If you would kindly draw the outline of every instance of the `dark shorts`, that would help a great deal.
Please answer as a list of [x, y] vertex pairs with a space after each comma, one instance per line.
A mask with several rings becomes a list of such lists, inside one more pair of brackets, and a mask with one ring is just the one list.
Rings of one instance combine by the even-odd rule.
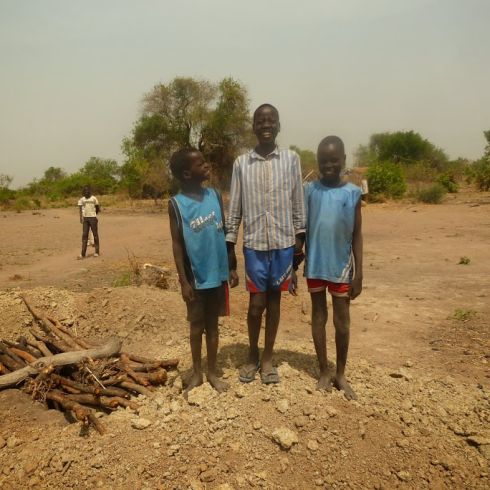
[[207, 289], [194, 290], [194, 300], [190, 302], [186, 302], [187, 310], [187, 320], [192, 323], [203, 322], [206, 317], [215, 315], [220, 316], [229, 316], [229, 296], [228, 285], [225, 281], [220, 287]]
[[267, 251], [258, 251], [244, 247], [244, 253], [247, 290], [252, 293], [271, 291], [288, 291], [291, 278], [294, 251], [294, 247], [290, 247], [283, 249], [278, 249]]

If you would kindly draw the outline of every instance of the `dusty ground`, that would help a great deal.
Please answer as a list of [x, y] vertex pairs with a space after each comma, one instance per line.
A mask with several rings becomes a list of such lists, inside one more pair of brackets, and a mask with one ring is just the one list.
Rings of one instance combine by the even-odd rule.
[[[490, 452], [489, 362], [490, 274], [490, 194], [460, 194], [439, 206], [399, 204], [371, 205], [364, 209], [365, 281], [363, 294], [352, 305], [352, 332], [348, 375], [359, 396], [358, 402], [347, 402], [339, 392], [327, 395], [315, 391], [316, 363], [309, 330], [309, 300], [302, 281], [299, 298], [284, 296], [276, 359], [283, 382], [277, 387], [263, 387], [259, 381], [244, 386], [237, 381], [237, 367], [245, 358], [247, 341], [245, 324], [247, 297], [242, 285], [231, 293], [232, 315], [221, 323], [220, 367], [231, 386], [229, 392], [218, 396], [205, 384], [186, 403], [179, 391], [190, 367], [184, 307], [177, 290], [164, 291], [146, 286], [113, 287], [129, 270], [128, 254], [138, 261], [172, 266], [167, 214], [108, 210], [100, 217], [101, 257], [77, 261], [81, 230], [75, 209], [0, 214], [0, 338], [14, 339], [27, 329], [31, 319], [18, 296], [21, 291], [35, 303], [88, 337], [102, 339], [114, 333], [125, 339], [125, 348], [154, 357], [180, 357], [181, 367], [152, 399], [141, 400], [140, 417], [152, 422], [145, 430], [132, 429], [132, 420], [139, 416], [122, 409], [102, 418], [110, 431], [105, 437], [92, 432], [85, 437], [58, 412], [48, 411], [18, 390], [0, 391], [0, 488], [217, 488], [470, 488], [488, 488]], [[297, 441], [290, 450], [281, 448], [273, 436], [278, 429], [290, 429]], [[329, 323], [329, 348], [333, 358], [332, 328]], [[458, 264], [463, 256], [471, 259], [468, 265]]]

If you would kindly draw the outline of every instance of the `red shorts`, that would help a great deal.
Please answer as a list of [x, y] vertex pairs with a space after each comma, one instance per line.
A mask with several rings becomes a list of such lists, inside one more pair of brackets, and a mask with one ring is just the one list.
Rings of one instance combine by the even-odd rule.
[[309, 293], [320, 292], [326, 290], [333, 296], [342, 297], [349, 297], [350, 290], [351, 286], [350, 283], [336, 283], [329, 281], [321, 279], [311, 279], [307, 278], [307, 284]]

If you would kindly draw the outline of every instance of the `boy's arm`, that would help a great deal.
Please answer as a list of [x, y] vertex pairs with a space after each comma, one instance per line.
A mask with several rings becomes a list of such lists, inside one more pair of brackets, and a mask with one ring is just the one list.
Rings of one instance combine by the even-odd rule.
[[306, 217], [301, 169], [301, 163], [298, 155], [296, 155], [292, 171], [293, 173], [292, 206], [292, 212], [293, 224], [296, 238], [295, 243], [295, 253], [302, 253], [303, 245], [305, 240], [306, 222]]
[[100, 210], [100, 206], [99, 202], [95, 196], [94, 195], [95, 203], [95, 208], [96, 214], [99, 214]]
[[171, 235], [172, 239], [172, 246], [173, 254], [181, 287], [181, 293], [185, 302], [192, 301], [194, 297], [194, 290], [188, 281], [185, 273], [184, 258], [184, 247], [183, 238], [177, 223], [177, 219], [174, 207], [171, 201], [169, 201], [168, 208]]
[[83, 213], [82, 209], [83, 209], [82, 205], [77, 206], [79, 207], [79, 216], [80, 222], [82, 225], [83, 221]]
[[234, 162], [230, 191], [230, 200], [228, 216], [226, 222], [226, 238], [229, 261], [229, 265], [230, 271], [236, 271], [237, 264], [235, 250], [235, 245], [237, 241], [239, 227], [241, 223], [242, 215], [242, 192], [239, 171], [238, 159]]
[[[226, 244], [227, 246], [228, 260], [230, 275], [229, 280], [229, 284], [231, 288], [236, 287], [239, 283], [239, 279], [238, 275], [236, 271], [236, 254], [233, 258], [230, 254], [230, 247], [234, 244], [227, 242]], [[216, 192], [221, 210], [223, 221], [225, 221], [224, 205], [223, 204], [222, 196], [220, 192], [216, 191]], [[224, 231], [226, 236], [226, 225], [225, 223]], [[233, 250], [234, 253], [234, 247]]]
[[362, 225], [361, 202], [361, 197], [356, 206], [352, 245], [355, 264], [354, 278], [352, 282], [351, 292], [350, 293], [351, 299], [354, 299], [361, 294], [363, 277], [363, 248]]

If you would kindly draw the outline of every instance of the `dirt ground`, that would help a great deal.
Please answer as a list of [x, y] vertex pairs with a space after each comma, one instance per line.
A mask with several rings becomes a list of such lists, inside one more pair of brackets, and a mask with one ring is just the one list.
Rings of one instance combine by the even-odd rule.
[[[399, 204], [371, 204], [363, 208], [364, 248], [364, 291], [351, 307], [351, 345], [347, 374], [360, 399], [348, 403], [339, 392], [328, 394], [315, 391], [317, 368], [310, 332], [309, 298], [301, 278], [299, 297], [284, 296], [275, 359], [282, 381], [278, 386], [263, 386], [259, 379], [245, 386], [237, 380], [237, 370], [247, 353], [246, 314], [248, 297], [242, 284], [231, 293], [231, 316], [221, 320], [219, 365], [231, 388], [220, 396], [206, 384], [192, 392], [187, 403], [180, 390], [189, 373], [190, 359], [184, 305], [174, 283], [168, 291], [148, 286], [114, 287], [130, 270], [129, 260], [173, 267], [166, 211], [105, 209], [100, 218], [101, 257], [76, 260], [82, 235], [76, 208], [17, 213], [0, 212], [0, 338], [13, 340], [26, 332], [32, 321], [19, 296], [22, 292], [37, 306], [88, 338], [101, 340], [114, 333], [124, 339], [124, 349], [151, 357], [180, 358], [179, 370], [170, 374], [170, 381], [151, 398], [137, 397], [142, 407], [137, 415], [128, 409], [100, 415], [110, 432], [102, 436], [93, 431], [81, 437], [79, 425], [69, 423], [61, 413], [47, 409], [16, 389], [0, 391], [0, 488], [160, 488], [164, 489], [331, 488], [488, 488], [490, 452], [490, 255], [490, 193], [461, 193], [448, 198], [443, 205]], [[336, 362], [330, 318], [328, 328], [330, 361]], [[277, 441], [291, 430], [291, 449]], [[144, 430], [134, 428], [136, 418], [151, 422]]]

